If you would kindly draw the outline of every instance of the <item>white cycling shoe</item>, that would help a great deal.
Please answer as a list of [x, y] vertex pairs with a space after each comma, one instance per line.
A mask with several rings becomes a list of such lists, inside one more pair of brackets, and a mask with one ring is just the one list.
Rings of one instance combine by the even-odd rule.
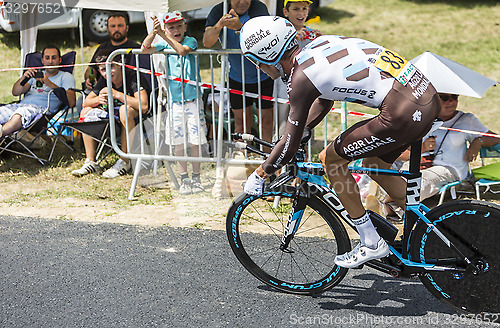
[[382, 238], [378, 241], [376, 249], [370, 248], [360, 243], [351, 251], [335, 257], [334, 262], [339, 266], [346, 268], [353, 268], [357, 267], [370, 260], [384, 257], [390, 254], [389, 248], [386, 242]]

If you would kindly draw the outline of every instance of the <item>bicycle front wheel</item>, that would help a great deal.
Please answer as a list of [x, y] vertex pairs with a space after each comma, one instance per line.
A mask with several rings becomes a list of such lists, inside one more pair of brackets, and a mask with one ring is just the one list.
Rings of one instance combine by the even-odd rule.
[[351, 249], [349, 237], [342, 223], [325, 204], [315, 197], [309, 198], [299, 226], [288, 248], [281, 250], [280, 246], [282, 238], [297, 189], [291, 186], [284, 186], [282, 191], [267, 191], [260, 197], [249, 195], [243, 193], [236, 197], [228, 213], [226, 224], [227, 235], [232, 249], [237, 258], [248, 271], [262, 282], [281, 291], [297, 294], [315, 294], [320, 293], [338, 284], [347, 273], [347, 269], [335, 265], [333, 261], [336, 255], [344, 253]]
[[423, 222], [419, 223], [412, 238], [411, 249], [411, 256], [413, 261], [424, 263], [431, 263], [437, 266], [452, 265], [468, 269], [464, 272], [436, 271], [429, 271], [420, 277], [421, 281], [432, 294], [443, 302], [462, 312], [475, 314], [484, 313], [500, 313], [500, 250], [498, 241], [500, 229], [500, 207], [490, 203], [472, 200], [461, 200], [446, 203], [430, 211], [426, 216], [471, 262], [480, 268], [479, 272], [473, 273], [469, 266], [449, 247], [444, 243], [436, 233]]

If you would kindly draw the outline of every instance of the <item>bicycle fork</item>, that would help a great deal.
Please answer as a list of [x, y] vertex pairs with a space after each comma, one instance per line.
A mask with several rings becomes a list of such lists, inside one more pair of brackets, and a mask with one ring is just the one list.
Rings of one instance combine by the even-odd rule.
[[290, 243], [294, 237], [296, 232], [300, 225], [305, 208], [307, 204], [307, 198], [298, 191], [294, 199], [288, 218], [287, 224], [285, 229], [283, 235], [280, 247], [280, 250], [287, 253], [293, 253], [294, 251], [288, 248]]

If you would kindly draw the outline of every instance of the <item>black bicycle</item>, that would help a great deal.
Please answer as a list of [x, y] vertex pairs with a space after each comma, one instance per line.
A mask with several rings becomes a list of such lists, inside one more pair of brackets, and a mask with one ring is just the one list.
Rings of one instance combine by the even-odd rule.
[[[228, 211], [226, 225], [227, 236], [233, 252], [244, 267], [253, 275], [265, 284], [284, 292], [309, 295], [317, 294], [335, 286], [345, 277], [348, 269], [334, 265], [335, 256], [352, 250], [350, 240], [343, 222], [356, 231], [351, 219], [336, 195], [324, 179], [324, 169], [320, 164], [305, 162], [304, 146], [300, 147], [293, 161], [284, 167], [281, 174], [265, 185], [263, 195], [255, 196], [243, 193], [234, 199]], [[500, 310], [500, 251], [497, 240], [500, 230], [500, 206], [486, 202], [474, 200], [463, 200], [448, 202], [431, 210], [419, 202], [421, 175], [419, 169], [421, 142], [415, 142], [411, 148], [410, 171], [402, 171], [367, 168], [350, 168], [352, 172], [403, 176], [407, 180], [406, 203], [403, 234], [398, 239], [398, 229], [378, 214], [371, 212], [372, 220], [379, 233], [389, 245], [391, 253], [388, 257], [369, 261], [365, 265], [395, 277], [418, 277], [427, 289], [441, 301], [464, 313], [499, 316]], [[252, 136], [239, 134], [234, 138], [248, 140], [269, 147], [273, 145]], [[255, 148], [239, 142], [239, 145], [262, 156], [269, 155]]]

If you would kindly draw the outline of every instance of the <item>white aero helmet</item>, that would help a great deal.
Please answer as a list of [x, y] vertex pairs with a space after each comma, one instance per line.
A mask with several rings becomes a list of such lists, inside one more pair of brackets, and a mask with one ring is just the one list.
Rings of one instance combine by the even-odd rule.
[[286, 50], [290, 49], [298, 43], [295, 38], [296, 31], [292, 24], [287, 20], [283, 18], [274, 16], [260, 16], [248, 20], [243, 26], [240, 33], [240, 46], [245, 56], [254, 61], [270, 65], [275, 65], [281, 58]]

